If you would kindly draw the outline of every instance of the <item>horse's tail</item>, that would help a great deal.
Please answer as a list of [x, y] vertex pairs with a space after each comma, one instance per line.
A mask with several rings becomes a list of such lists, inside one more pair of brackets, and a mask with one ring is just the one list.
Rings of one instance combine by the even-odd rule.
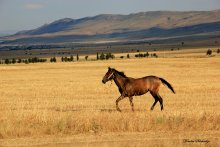
[[165, 79], [161, 78], [159, 78], [162, 82], [165, 86], [166, 85], [175, 95], [175, 92], [173, 88], [170, 83], [168, 83]]

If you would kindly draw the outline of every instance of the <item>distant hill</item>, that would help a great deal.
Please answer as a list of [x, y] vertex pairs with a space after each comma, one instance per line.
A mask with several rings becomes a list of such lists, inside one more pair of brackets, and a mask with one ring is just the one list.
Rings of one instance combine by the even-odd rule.
[[220, 10], [216, 10], [214, 11], [189, 11], [185, 12], [171, 11], [157, 11], [136, 13], [127, 15], [117, 15], [105, 14], [99, 15], [92, 17], [87, 17], [79, 19], [64, 18], [42, 26], [33, 30], [29, 30], [21, 31], [13, 35], [6, 37], [0, 39], [5, 41], [4, 43], [16, 44], [29, 43], [29, 44], [33, 43], [40, 44], [48, 43], [52, 43], [85, 42], [114, 41], [150, 40], [185, 37], [188, 36], [194, 37], [199, 36], [220, 36]]
[[16, 33], [18, 31], [12, 30], [0, 30], [0, 37], [12, 35]]

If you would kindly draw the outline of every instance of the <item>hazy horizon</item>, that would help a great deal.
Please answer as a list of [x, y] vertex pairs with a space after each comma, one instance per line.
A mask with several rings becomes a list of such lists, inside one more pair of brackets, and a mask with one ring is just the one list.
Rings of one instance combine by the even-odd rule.
[[94, 16], [101, 14], [126, 14], [142, 12], [153, 11], [208, 11], [220, 9], [220, 0], [187, 0], [183, 1], [177, 0], [153, 0], [127, 0], [126, 2], [123, 0], [92, 0], [94, 1], [78, 0], [41, 0], [36, 1], [34, 0], [0, 0], [0, 20], [2, 20], [0, 24], [0, 35], [5, 33], [5, 35], [14, 33], [18, 31], [25, 30], [33, 29], [38, 27], [52, 22], [59, 19], [65, 18], [69, 18], [76, 19], [85, 17]]

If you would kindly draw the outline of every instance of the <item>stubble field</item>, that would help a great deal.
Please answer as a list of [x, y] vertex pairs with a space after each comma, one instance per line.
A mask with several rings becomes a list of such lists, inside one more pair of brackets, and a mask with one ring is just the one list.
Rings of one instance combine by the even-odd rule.
[[[96, 61], [65, 63], [55, 63], [8, 65], [0, 65], [0, 146], [29, 146], [33, 145], [50, 146], [67, 146], [71, 145], [84, 146], [148, 146], [191, 146], [189, 145], [218, 146], [220, 142], [220, 57], [201, 57], [199, 53], [189, 54], [188, 58], [173, 55], [168, 58], [121, 59], [105, 61]], [[160, 93], [164, 100], [164, 111], [160, 111], [159, 102], [155, 107], [154, 111], [149, 110], [154, 101], [149, 93], [145, 95], [134, 98], [134, 102], [135, 112], [131, 111], [129, 100], [125, 99], [120, 102], [118, 106], [122, 109], [122, 113], [115, 111], [115, 101], [119, 96], [119, 92], [115, 84], [110, 82], [105, 85], [101, 82], [102, 78], [106, 72], [108, 66], [113, 67], [120, 71], [124, 71], [127, 76], [138, 78], [149, 75], [155, 75], [163, 78], [172, 84], [177, 94], [173, 94], [166, 86], [161, 86]], [[162, 55], [167, 55], [163, 51]]]

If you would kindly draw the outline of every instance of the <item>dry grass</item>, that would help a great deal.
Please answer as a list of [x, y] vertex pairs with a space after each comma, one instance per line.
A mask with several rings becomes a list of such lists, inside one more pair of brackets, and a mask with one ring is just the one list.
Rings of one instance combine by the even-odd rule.
[[[197, 134], [208, 132], [212, 134], [210, 138], [219, 140], [220, 124], [220, 67], [220, 58], [218, 56], [210, 58], [172, 58], [130, 59], [103, 61], [98, 61], [50, 64], [50, 63], [39, 64], [19, 65], [0, 65], [0, 142], [8, 139], [28, 137], [34, 138], [42, 136], [69, 136], [83, 134], [87, 134], [130, 133], [157, 132], [161, 134], [168, 132], [172, 134], [178, 134], [194, 132], [198, 132]], [[101, 80], [105, 73], [109, 65], [125, 72], [128, 76], [135, 77], [140, 77], [148, 75], [156, 75], [164, 78], [170, 82], [178, 93], [174, 95], [168, 88], [162, 86], [160, 93], [164, 100], [164, 105], [165, 109], [162, 113], [158, 103], [153, 112], [149, 111], [154, 99], [148, 94], [134, 99], [135, 111], [136, 112], [132, 113], [128, 99], [123, 99], [119, 105], [123, 113], [115, 112], [115, 101], [119, 94], [115, 84], [110, 84], [102, 85]]]

